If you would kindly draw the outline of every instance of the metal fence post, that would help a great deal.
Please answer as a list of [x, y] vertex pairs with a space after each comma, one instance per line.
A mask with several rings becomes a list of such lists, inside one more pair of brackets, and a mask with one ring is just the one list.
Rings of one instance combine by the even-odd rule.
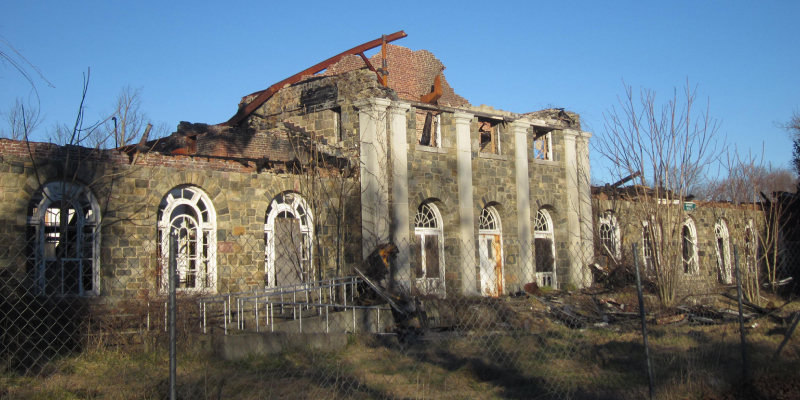
[[177, 232], [172, 232], [170, 237], [168, 279], [169, 289], [169, 363], [170, 387], [170, 400], [174, 400], [177, 398], [176, 391], [177, 376], [176, 347], [176, 287], [177, 257], [176, 257], [178, 241]]
[[738, 303], [738, 316], [740, 329], [742, 360], [742, 376], [743, 382], [747, 382], [748, 376], [748, 363], [746, 347], [746, 339], [743, 314], [743, 297], [741, 281], [741, 273], [739, 265], [738, 245], [734, 245], [734, 258], [736, 279]]
[[632, 247], [634, 266], [635, 270], [637, 291], [638, 295], [639, 309], [643, 339], [643, 343], [645, 350], [645, 354], [649, 388], [649, 397], [651, 400], [655, 398], [654, 385], [654, 375], [650, 353], [647, 327], [646, 326], [645, 308], [644, 304], [639, 265], [637, 254], [637, 245], [633, 243]]

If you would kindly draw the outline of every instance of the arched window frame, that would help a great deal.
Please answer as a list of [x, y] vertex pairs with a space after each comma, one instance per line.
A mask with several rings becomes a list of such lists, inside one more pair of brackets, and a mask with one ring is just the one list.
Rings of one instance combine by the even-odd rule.
[[303, 239], [303, 249], [306, 251], [304, 261], [308, 262], [309, 270], [309, 276], [314, 277], [313, 255], [314, 219], [310, 209], [305, 199], [299, 194], [291, 192], [287, 192], [275, 196], [269, 206], [264, 227], [264, 231], [266, 244], [265, 255], [265, 287], [277, 287], [275, 259], [276, 250], [275, 245], [275, 221], [281, 213], [286, 212], [292, 215], [294, 219], [299, 221], [301, 235]]
[[681, 252], [683, 271], [686, 274], [695, 275], [699, 275], [698, 246], [696, 226], [692, 218], [687, 217], [681, 229]]
[[[191, 185], [183, 185], [174, 188], [163, 198], [159, 208], [159, 216], [158, 225], [160, 241], [161, 273], [161, 291], [166, 292], [168, 288], [170, 253], [171, 240], [176, 240], [180, 249], [176, 250], [178, 279], [176, 290], [186, 292], [215, 293], [217, 289], [217, 218], [214, 206], [210, 198], [201, 188]], [[179, 206], [185, 206], [193, 211], [194, 215], [187, 213], [173, 214]], [[180, 235], [184, 231], [188, 234], [193, 234], [196, 242], [192, 247], [190, 237]], [[197, 263], [194, 270], [189, 265], [192, 261]], [[187, 220], [195, 226], [189, 227], [184, 225]], [[184, 221], [182, 225], [176, 226], [180, 221]], [[189, 277], [194, 274], [193, 283]]]
[[743, 248], [745, 259], [745, 265], [747, 273], [756, 278], [757, 281], [758, 248], [758, 243], [753, 219], [749, 219], [745, 225], [744, 244]]
[[[479, 219], [479, 248], [481, 275], [480, 279], [481, 283], [481, 294], [491, 296], [498, 296], [504, 292], [504, 264], [503, 243], [501, 219], [495, 207], [491, 206], [486, 206], [481, 212]], [[488, 261], [490, 256], [492, 258], [499, 257], [499, 272], [493, 278], [483, 275], [487, 273], [483, 264], [484, 258]], [[490, 241], [493, 245], [490, 248], [488, 245]], [[495, 285], [490, 287], [489, 284]]]
[[[101, 215], [99, 204], [91, 191], [84, 186], [76, 183], [58, 181], [45, 184], [34, 194], [29, 207], [28, 224], [34, 243], [31, 259], [34, 265], [34, 292], [39, 295], [74, 296], [93, 296], [99, 294], [100, 246], [101, 237], [100, 232]], [[48, 243], [59, 243], [61, 239], [60, 211], [62, 207], [50, 207], [55, 204], [66, 202], [71, 210], [86, 210], [86, 213], [74, 213], [75, 223], [75, 243], [79, 244], [74, 247], [75, 253], [70, 257], [52, 257], [47, 254]], [[77, 291], [69, 291], [64, 286], [64, 262], [77, 262], [78, 286]], [[55, 271], [59, 276], [60, 287], [52, 292], [48, 290], [47, 266], [49, 262], [58, 262], [62, 263]], [[59, 228], [51, 231], [52, 226]], [[70, 215], [68, 222], [73, 221]]]
[[717, 258], [717, 263], [720, 279], [723, 284], [731, 284], [733, 281], [733, 276], [730, 255], [730, 238], [727, 224], [723, 219], [719, 219], [715, 225], [715, 247]]
[[[536, 276], [537, 284], [541, 287], [548, 286], [553, 288], [557, 288], [556, 258], [553, 223], [549, 212], [546, 209], [542, 208], [537, 211], [536, 218], [534, 222], [534, 239]], [[550, 251], [552, 260], [544, 260], [542, 252], [545, 249]], [[552, 270], [546, 273], [541, 270], [546, 268]], [[548, 262], [552, 263], [549, 267], [543, 264]]]
[[612, 211], [606, 211], [599, 219], [598, 232], [599, 242], [602, 248], [603, 253], [611, 256], [616, 260], [621, 260], [621, 254], [620, 229], [616, 217]]
[[[420, 205], [415, 216], [415, 226], [414, 231], [419, 247], [414, 250], [419, 253], [420, 270], [414, 272], [418, 287], [426, 293], [445, 294], [445, 267], [444, 248], [443, 221], [437, 206], [431, 202], [425, 202]], [[427, 259], [430, 246], [428, 242], [433, 242], [434, 238], [437, 251], [439, 276], [429, 276], [429, 271], [426, 269], [429, 264]]]
[[651, 216], [650, 220], [646, 220], [642, 221], [642, 265], [644, 266], [644, 270], [649, 273], [655, 273], [656, 262], [660, 263], [660, 252], [661, 230], [659, 225], [655, 222], [655, 218]]

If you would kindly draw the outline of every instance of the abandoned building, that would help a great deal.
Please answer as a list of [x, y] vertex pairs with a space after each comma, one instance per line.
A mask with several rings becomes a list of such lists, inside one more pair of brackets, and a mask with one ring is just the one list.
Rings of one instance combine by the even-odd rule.
[[720, 287], [736, 285], [735, 264], [737, 255], [744, 284], [754, 285], [756, 292], [760, 283], [776, 279], [767, 275], [771, 273], [782, 275], [783, 261], [774, 256], [779, 234], [773, 231], [773, 224], [769, 224], [762, 204], [695, 200], [690, 196], [683, 197], [667, 190], [634, 185], [618, 187], [607, 186], [592, 187], [592, 204], [595, 232], [595, 273], [610, 273], [616, 269], [628, 267], [637, 259], [645, 278], [653, 281], [666, 280], [675, 285], [675, 295], [695, 301], [704, 294], [715, 293]]
[[[267, 89], [243, 97], [236, 115], [224, 124], [180, 123], [176, 132], [165, 138], [143, 138], [138, 144], [104, 150], [0, 139], [1, 244], [0, 263], [9, 276], [40, 295], [128, 298], [149, 298], [165, 294], [167, 261], [175, 260], [180, 277], [179, 292], [197, 294], [223, 294], [302, 284], [351, 275], [378, 243], [394, 243], [399, 250], [392, 261], [389, 284], [432, 296], [469, 295], [497, 296], [520, 290], [528, 282], [551, 287], [590, 285], [594, 238], [590, 198], [588, 145], [591, 134], [582, 131], [578, 115], [558, 108], [519, 114], [471, 104], [451, 87], [444, 74], [444, 64], [429, 52], [387, 44], [406, 34], [400, 32], [350, 50]], [[383, 50], [369, 58], [362, 53], [381, 44]]]

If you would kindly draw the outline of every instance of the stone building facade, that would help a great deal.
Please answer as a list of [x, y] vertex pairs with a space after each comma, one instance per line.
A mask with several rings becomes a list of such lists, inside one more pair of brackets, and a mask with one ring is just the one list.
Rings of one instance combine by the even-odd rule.
[[[280, 89], [238, 123], [213, 125], [181, 123], [171, 136], [117, 149], [99, 150], [0, 139], [0, 166], [2, 269], [42, 294], [126, 297], [145, 297], [163, 294], [166, 262], [177, 260], [182, 292], [193, 293], [234, 293], [273, 286], [300, 284], [349, 275], [380, 242], [397, 245], [390, 282], [430, 295], [499, 295], [515, 292], [531, 281], [553, 287], [582, 286], [592, 282], [588, 268], [593, 254], [593, 234], [589, 184], [588, 133], [581, 130], [579, 115], [558, 109], [521, 114], [471, 105], [450, 87], [442, 72], [445, 66], [430, 53], [389, 45], [387, 49], [390, 76], [385, 87], [359, 56], [347, 56], [326, 71]], [[244, 97], [239, 108], [249, 105], [261, 92]], [[422, 97], [441, 89], [438, 99], [422, 102]]]

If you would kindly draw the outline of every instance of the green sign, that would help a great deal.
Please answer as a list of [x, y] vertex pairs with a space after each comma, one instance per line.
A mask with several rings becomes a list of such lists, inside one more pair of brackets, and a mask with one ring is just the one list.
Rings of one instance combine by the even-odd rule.
[[683, 206], [684, 211], [692, 211], [696, 208], [696, 204], [693, 202], [685, 202], [684, 201]]

